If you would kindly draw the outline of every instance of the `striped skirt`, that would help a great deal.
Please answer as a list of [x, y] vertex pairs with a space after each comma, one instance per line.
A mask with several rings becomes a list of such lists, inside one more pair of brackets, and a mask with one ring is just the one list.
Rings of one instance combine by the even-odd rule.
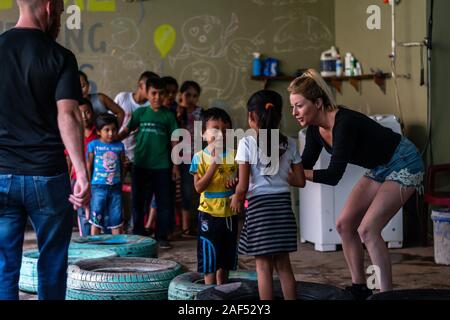
[[249, 205], [245, 217], [244, 225], [240, 237], [238, 250], [239, 254], [251, 256], [260, 256], [291, 252], [297, 251], [297, 224], [292, 210], [290, 193], [283, 193], [281, 194], [275, 194], [259, 195], [249, 198]]

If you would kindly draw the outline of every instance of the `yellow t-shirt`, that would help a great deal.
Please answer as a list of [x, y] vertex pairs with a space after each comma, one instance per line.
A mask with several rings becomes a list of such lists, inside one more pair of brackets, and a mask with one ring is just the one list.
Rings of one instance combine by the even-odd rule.
[[[228, 217], [234, 215], [230, 207], [231, 201], [230, 197], [235, 191], [226, 188], [226, 183], [228, 179], [237, 177], [238, 165], [235, 161], [235, 150], [228, 150], [222, 154], [222, 163], [219, 164], [212, 178], [211, 182], [205, 191], [201, 193], [200, 200], [199, 211], [204, 212], [216, 217]], [[213, 159], [209, 151], [206, 148], [194, 155], [190, 169], [190, 174], [198, 174], [200, 178], [205, 175]]]

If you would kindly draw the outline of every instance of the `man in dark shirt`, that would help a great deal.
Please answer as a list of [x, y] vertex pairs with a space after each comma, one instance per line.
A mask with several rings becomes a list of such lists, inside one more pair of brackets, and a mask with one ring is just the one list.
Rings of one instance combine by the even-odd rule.
[[[18, 299], [18, 288], [24, 232], [27, 216], [30, 217], [37, 235], [37, 241], [40, 252], [38, 263], [38, 299], [65, 299], [67, 258], [72, 226], [71, 203], [75, 209], [88, 203], [89, 187], [83, 153], [83, 146], [78, 101], [82, 98], [76, 58], [72, 53], [55, 42], [60, 29], [60, 18], [63, 11], [63, 0], [16, 0], [20, 10], [20, 18], [15, 28], [0, 35], [0, 73], [3, 79], [0, 83], [0, 300]], [[64, 153], [66, 147], [77, 173], [77, 182], [72, 195]]]

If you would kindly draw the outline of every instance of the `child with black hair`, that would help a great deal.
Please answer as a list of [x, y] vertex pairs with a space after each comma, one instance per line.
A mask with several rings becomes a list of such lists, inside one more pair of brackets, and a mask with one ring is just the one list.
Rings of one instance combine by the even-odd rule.
[[156, 238], [161, 249], [170, 249], [171, 245], [168, 241], [168, 236], [171, 230], [171, 218], [173, 202], [170, 185], [171, 179], [176, 180], [179, 176], [178, 166], [171, 165], [170, 148], [177, 144], [171, 140], [172, 133], [178, 128], [174, 114], [162, 106], [162, 102], [165, 96], [165, 89], [164, 82], [159, 78], [149, 78], [146, 83], [147, 96], [150, 106], [145, 108], [140, 108], [133, 112], [131, 119], [125, 128], [119, 134], [119, 140], [126, 138], [129, 134], [138, 129], [132, 178], [133, 234], [146, 235], [144, 220], [152, 195], [155, 194], [157, 210], [157, 221]]
[[[249, 135], [242, 139], [239, 143], [236, 160], [239, 164], [239, 181], [232, 199], [231, 207], [234, 212], [240, 212], [247, 194], [248, 200], [248, 206], [238, 248], [240, 254], [255, 256], [258, 279], [258, 285], [260, 300], [273, 300], [272, 272], [274, 267], [277, 272], [281, 282], [284, 298], [288, 300], [296, 299], [296, 283], [290, 262], [289, 253], [297, 251], [297, 229], [296, 222], [292, 209], [290, 193], [290, 185], [303, 188], [305, 184], [305, 178], [300, 155], [295, 140], [285, 136], [278, 131], [282, 113], [282, 97], [274, 91], [263, 90], [254, 94], [247, 103], [249, 127], [256, 132], [256, 137]], [[279, 158], [272, 159], [272, 152], [274, 146], [279, 153]], [[267, 130], [267, 141], [263, 141], [264, 130]], [[278, 141], [271, 141], [272, 134], [276, 137], [278, 133]]]
[[91, 231], [92, 235], [98, 234], [103, 230], [109, 229], [114, 234], [121, 234], [123, 221], [122, 214], [122, 196], [121, 198], [123, 175], [123, 166], [125, 159], [125, 149], [123, 143], [117, 140], [117, 134], [119, 125], [116, 116], [105, 113], [97, 116], [96, 121], [96, 129], [100, 139], [92, 141], [88, 145], [88, 163], [87, 161], [88, 172], [91, 182], [91, 200], [89, 220], [92, 226]]
[[[182, 148], [189, 154], [183, 154], [183, 158], [187, 159], [191, 159], [194, 154], [194, 133], [195, 135], [194, 126], [195, 122], [201, 120], [203, 109], [197, 105], [198, 103], [201, 92], [201, 88], [199, 84], [193, 81], [185, 81], [180, 88], [179, 104], [177, 110], [177, 120], [180, 127], [189, 131], [191, 137], [191, 141], [182, 141], [181, 144], [190, 143], [190, 147]], [[189, 164], [180, 164], [182, 200], [182, 237], [195, 237], [196, 235], [195, 231], [191, 228], [191, 218], [198, 199], [193, 191], [194, 182], [192, 177], [189, 172]]]
[[122, 126], [124, 120], [125, 114], [121, 107], [109, 97], [102, 93], [90, 93], [90, 83], [87, 74], [80, 70], [79, 73], [82, 92], [83, 98], [90, 100], [93, 107], [94, 113], [96, 116], [102, 113], [107, 113], [109, 112], [117, 116], [119, 127]]
[[[94, 123], [95, 119], [93, 108], [91, 102], [87, 99], [83, 98], [80, 102], [79, 106], [79, 110], [81, 114], [83, 127], [84, 137], [84, 155], [87, 156], [87, 148], [89, 143], [94, 140], [98, 139], [98, 136], [95, 127]], [[85, 209], [82, 207], [77, 210], [78, 219], [77, 219], [80, 236], [89, 236], [91, 229], [91, 225], [88, 218], [86, 219]], [[68, 164], [69, 172], [71, 179], [71, 183], [73, 187], [76, 182], [76, 173], [73, 166], [70, 158], [68, 154], [67, 150], [65, 150], [66, 159]]]
[[201, 193], [198, 217], [198, 246], [197, 250], [198, 266], [198, 271], [204, 273], [205, 284], [224, 284], [228, 279], [228, 272], [237, 268], [237, 215], [230, 209], [230, 197], [234, 191], [228, 187], [237, 175], [238, 165], [234, 162], [235, 150], [224, 150], [226, 130], [231, 128], [232, 124], [229, 116], [224, 110], [217, 108], [210, 108], [202, 114], [203, 130], [203, 137], [208, 143], [207, 147], [193, 156], [190, 172], [194, 177], [194, 185], [197, 192]]

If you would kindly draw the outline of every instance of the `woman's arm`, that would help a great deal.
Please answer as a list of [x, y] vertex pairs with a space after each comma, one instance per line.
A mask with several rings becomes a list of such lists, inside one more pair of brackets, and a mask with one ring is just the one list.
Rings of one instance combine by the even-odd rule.
[[117, 117], [118, 123], [120, 129], [122, 127], [125, 116], [125, 113], [123, 109], [109, 97], [101, 93], [100, 92], [99, 97], [104, 106], [109, 110], [114, 113]]

